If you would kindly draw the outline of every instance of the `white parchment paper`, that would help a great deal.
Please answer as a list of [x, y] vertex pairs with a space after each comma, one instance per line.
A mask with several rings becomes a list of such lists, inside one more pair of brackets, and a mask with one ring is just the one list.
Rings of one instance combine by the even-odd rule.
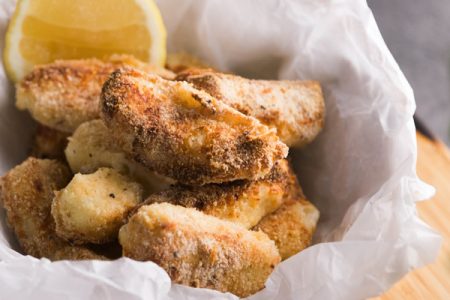
[[[433, 261], [439, 248], [441, 237], [420, 220], [416, 212], [415, 202], [433, 196], [434, 189], [419, 180], [415, 171], [417, 153], [414, 126], [412, 117], [415, 107], [413, 92], [384, 43], [367, 3], [361, 0], [258, 1], [180, 0], [160, 0], [159, 5], [168, 29], [169, 51], [182, 50], [193, 53], [220, 69], [255, 78], [314, 79], [322, 82], [327, 106], [326, 128], [316, 141], [301, 151], [292, 151], [295, 165], [306, 194], [321, 210], [321, 218], [313, 246], [280, 264], [267, 281], [266, 288], [250, 298], [255, 299], [361, 299], [381, 293], [411, 269]], [[10, 248], [15, 247], [4, 222], [4, 215], [0, 216], [0, 299], [232, 299], [236, 296], [203, 289], [195, 289], [171, 284], [168, 275], [155, 264], [136, 262], [125, 258], [110, 262], [52, 262], [23, 256]], [[0, 175], [25, 158], [32, 124], [26, 113], [20, 113], [14, 109], [12, 88], [0, 69]], [[0, 1], [0, 28], [2, 48], [6, 23], [15, 5], [13, 0]]]

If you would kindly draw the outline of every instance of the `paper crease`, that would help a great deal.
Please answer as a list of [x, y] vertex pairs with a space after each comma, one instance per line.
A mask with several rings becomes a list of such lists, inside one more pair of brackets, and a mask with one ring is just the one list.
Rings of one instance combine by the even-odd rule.
[[[313, 246], [278, 265], [266, 284], [266, 288], [250, 298], [257, 299], [363, 299], [380, 294], [411, 269], [432, 262], [436, 256], [441, 242], [440, 236], [417, 216], [415, 202], [431, 197], [435, 189], [421, 181], [415, 171], [417, 152], [413, 119], [415, 104], [412, 90], [384, 42], [365, 0], [328, 0], [278, 1], [160, 0], [159, 5], [168, 30], [170, 51], [190, 51], [220, 69], [255, 78], [306, 79], [319, 80], [323, 87], [327, 110], [326, 127], [316, 141], [301, 151], [291, 151], [294, 165], [306, 194], [320, 209], [322, 214]], [[171, 284], [168, 275], [155, 264], [138, 262], [124, 258], [110, 262], [51, 262], [23, 256], [10, 248], [13, 241], [0, 213], [0, 299], [147, 299], [237, 299], [232, 295], [204, 289], [197, 289]], [[29, 117], [14, 110], [12, 90], [1, 68], [0, 76], [0, 175], [24, 159], [31, 131]], [[3, 49], [5, 28], [15, 2], [9, 0], [0, 3], [0, 44]]]

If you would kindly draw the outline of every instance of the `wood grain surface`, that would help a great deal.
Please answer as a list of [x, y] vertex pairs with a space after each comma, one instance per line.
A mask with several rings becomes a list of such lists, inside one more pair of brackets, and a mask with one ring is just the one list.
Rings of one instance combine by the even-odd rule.
[[418, 208], [419, 214], [423, 220], [436, 230], [440, 232], [444, 240], [438, 258], [434, 263], [419, 269], [413, 271], [407, 275], [377, 300], [422, 299], [445, 300], [450, 298], [450, 152], [442, 142], [438, 141], [432, 141], [419, 133], [417, 134], [418, 148], [418, 155], [417, 170], [419, 177], [428, 183], [433, 185], [437, 190], [435, 197], [428, 201], [418, 202]]

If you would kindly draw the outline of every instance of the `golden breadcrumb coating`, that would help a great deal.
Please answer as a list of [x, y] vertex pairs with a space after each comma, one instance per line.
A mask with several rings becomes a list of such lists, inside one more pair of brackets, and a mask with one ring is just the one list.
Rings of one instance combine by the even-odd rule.
[[94, 173], [84, 175], [80, 173], [76, 174], [67, 186], [61, 190], [55, 193], [55, 197], [52, 204], [51, 212], [56, 224], [56, 234], [60, 237], [76, 244], [80, 244], [91, 243], [100, 244], [116, 240], [119, 229], [124, 224], [124, 218], [128, 213], [132, 209], [142, 201], [142, 187], [138, 184], [114, 170], [109, 168], [100, 168]]
[[311, 244], [312, 239], [319, 217], [319, 212], [315, 206], [305, 199], [294, 199], [295, 200], [291, 200], [284, 203], [279, 209], [263, 218], [259, 224], [253, 229], [262, 231], [268, 235], [276, 244], [282, 259], [284, 260], [294, 255], [307, 247]]
[[325, 110], [324, 101], [320, 84], [316, 81], [262, 80], [253, 80], [230, 74], [225, 74], [206, 69], [191, 69], [177, 75], [177, 80], [183, 80], [192, 83], [196, 88], [206, 91], [211, 95], [245, 114], [256, 118], [269, 127], [276, 128], [280, 139], [290, 147], [299, 147], [309, 143], [317, 136], [324, 126]]
[[8, 223], [14, 231], [19, 242], [26, 254], [39, 258], [45, 257], [51, 260], [60, 260], [67, 259], [71, 260], [90, 259], [106, 259], [106, 257], [97, 254], [85, 246], [74, 246], [55, 235], [55, 225], [50, 212], [55, 190], [63, 188], [70, 180], [71, 174], [68, 168], [62, 163], [55, 160], [29, 158], [8, 172], [0, 181], [0, 194], [6, 213]]
[[159, 203], [141, 207], [119, 231], [119, 241], [123, 248], [123, 254], [131, 258], [142, 261], [152, 261], [164, 268], [174, 282], [195, 287], [210, 288], [235, 294], [241, 297], [246, 297], [262, 289], [266, 280], [274, 268], [280, 261], [280, 257], [274, 243], [264, 233], [250, 231], [238, 225], [210, 216], [191, 208], [186, 208], [166, 203]]
[[190, 68], [210, 68], [210, 66], [196, 57], [187, 53], [183, 52], [178, 52], [176, 53], [169, 53], [167, 57], [166, 64], [166, 68], [176, 73], [177, 73]]
[[122, 151], [112, 139], [109, 131], [102, 120], [93, 120], [81, 124], [69, 139], [65, 154], [69, 165], [73, 173], [91, 173], [101, 167], [107, 167], [112, 168], [128, 176], [143, 185], [146, 195], [163, 190], [174, 182], [168, 178], [157, 174], [136, 162], [126, 157], [125, 153]]
[[112, 133], [115, 140], [127, 154], [156, 172], [174, 179], [184, 184], [196, 185], [225, 182], [242, 179], [258, 179], [268, 174], [276, 161], [287, 156], [288, 148], [280, 141], [275, 132], [255, 119], [242, 114], [204, 92], [197, 90], [187, 83], [164, 80], [159, 76], [147, 74], [135, 69], [126, 68], [115, 71], [104, 85], [102, 93], [102, 116]]
[[16, 106], [22, 110], [28, 110], [35, 120], [47, 126], [65, 132], [73, 132], [82, 122], [98, 118], [99, 114], [99, 97], [103, 83], [114, 70], [127, 65], [136, 67], [148, 72], [152, 72], [172, 78], [174, 73], [147, 65], [128, 55], [114, 55], [104, 60], [94, 59], [60, 60], [53, 63], [37, 66], [20, 82], [16, 86]]
[[34, 135], [32, 147], [31, 152], [31, 156], [38, 158], [59, 159], [64, 160], [64, 150], [68, 142], [67, 137], [68, 139], [69, 134], [38, 124]]
[[190, 186], [176, 185], [166, 190], [156, 194], [151, 195], [142, 205], [160, 202], [168, 202], [174, 204], [198, 209], [206, 214], [244, 226], [246, 228], [250, 228], [256, 225], [263, 217], [279, 208], [285, 200], [301, 194], [301, 189], [291, 168], [287, 160], [280, 160], [275, 165], [269, 174], [265, 177], [256, 181], [236, 181], [228, 183], [218, 184], [211, 184], [200, 186]]

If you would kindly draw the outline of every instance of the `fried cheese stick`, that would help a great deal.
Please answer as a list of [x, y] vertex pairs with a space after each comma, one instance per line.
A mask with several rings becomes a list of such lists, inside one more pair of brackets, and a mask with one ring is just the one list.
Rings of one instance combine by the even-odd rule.
[[118, 231], [124, 222], [124, 216], [132, 209], [142, 201], [142, 187], [137, 183], [133, 182], [127, 177], [122, 175], [113, 169], [107, 168], [100, 168], [95, 173], [89, 174], [76, 174], [67, 186], [61, 190], [55, 192], [55, 197], [52, 203], [51, 212], [56, 225], [56, 233], [58, 236], [76, 244], [83, 244], [88, 243], [101, 244], [113, 241], [117, 238]]
[[200, 186], [191, 186], [175, 185], [164, 191], [151, 195], [142, 205], [165, 202], [186, 207], [196, 208], [206, 214], [244, 226], [246, 228], [250, 228], [254, 226], [265, 216], [271, 213], [280, 207], [286, 200], [302, 194], [301, 189], [297, 181], [296, 177], [287, 160], [284, 159], [277, 162], [269, 174], [265, 177], [256, 181], [237, 181], [221, 184], [211, 184]]
[[160, 191], [168, 187], [173, 181], [168, 178], [159, 175], [136, 162], [131, 159], [127, 158], [125, 154], [114, 142], [108, 129], [105, 125], [102, 120], [91, 120], [80, 125], [69, 139], [65, 154], [69, 165], [73, 173], [91, 173], [102, 167], [107, 167], [112, 168], [128, 176], [143, 185], [145, 191], [144, 196]]
[[153, 72], [171, 78], [173, 73], [169, 71], [149, 66], [128, 55], [114, 55], [104, 60], [94, 59], [60, 60], [53, 63], [37, 66], [20, 82], [16, 86], [16, 106], [21, 110], [28, 110], [34, 119], [42, 124], [54, 129], [65, 132], [73, 132], [82, 122], [98, 118], [99, 112], [99, 96], [104, 82], [115, 69], [125, 66], [133, 66], [148, 72]]
[[141, 261], [152, 261], [164, 268], [175, 283], [204, 288], [210, 288], [225, 292], [230, 292], [241, 297], [246, 297], [262, 289], [267, 278], [281, 259], [274, 243], [264, 233], [247, 230], [241, 226], [210, 216], [191, 208], [186, 208], [165, 203], [159, 203], [141, 207], [119, 231], [119, 241], [123, 248], [123, 255]]
[[189, 69], [177, 75], [177, 80], [182, 80], [192, 83], [196, 88], [206, 91], [211, 95], [243, 113], [256, 118], [267, 126], [277, 129], [277, 133], [282, 141], [290, 147], [300, 147], [309, 143], [317, 136], [324, 126], [325, 108], [324, 101], [320, 84], [316, 81], [264, 80], [253, 80], [230, 74], [225, 74], [206, 69]]
[[103, 256], [97, 254], [86, 247], [80, 246], [74, 246], [58, 237], [55, 233], [55, 225], [50, 212], [55, 190], [63, 188], [70, 180], [71, 174], [68, 168], [62, 163], [55, 160], [29, 158], [21, 164], [8, 172], [0, 181], [0, 194], [6, 213], [8, 223], [14, 231], [19, 242], [26, 254], [39, 258], [45, 257], [51, 260], [60, 260], [107, 259]]
[[102, 118], [110, 129], [115, 140], [127, 154], [158, 173], [172, 178], [184, 184], [199, 185], [226, 182], [241, 179], [257, 180], [268, 174], [276, 161], [287, 156], [288, 147], [280, 141], [275, 132], [255, 119], [242, 114], [204, 92], [197, 90], [187, 83], [164, 80], [158, 76], [144, 73], [136, 69], [126, 68], [115, 71], [105, 83], [102, 93]]
[[253, 229], [262, 231], [268, 235], [270, 239], [274, 241], [280, 253], [282, 259], [284, 260], [294, 255], [307, 247], [311, 244], [312, 239], [319, 217], [319, 212], [315, 206], [304, 198], [295, 198], [284, 203], [279, 209], [263, 218], [259, 224]]

